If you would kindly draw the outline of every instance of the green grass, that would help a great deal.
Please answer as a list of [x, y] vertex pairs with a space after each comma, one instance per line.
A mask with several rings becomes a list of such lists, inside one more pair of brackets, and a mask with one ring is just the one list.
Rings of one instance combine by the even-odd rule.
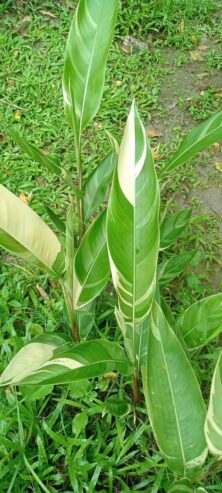
[[[102, 378], [69, 387], [40, 389], [34, 394], [30, 388], [1, 391], [0, 424], [0, 492], [60, 492], [64, 493], [107, 492], [163, 492], [172, 479], [156, 446], [146, 415], [144, 402], [141, 406], [139, 422], [135, 421], [135, 410], [132, 403], [128, 414], [118, 417], [105, 406], [107, 398], [112, 396], [126, 402], [131, 401], [130, 381], [119, 378], [115, 380]], [[176, 69], [186, 72], [191, 63], [189, 51], [197, 49], [192, 41], [194, 34], [199, 42], [205, 32], [215, 46], [209, 49], [200, 65], [199, 72], [221, 70], [221, 54], [218, 41], [222, 38], [222, 19], [215, 17], [221, 2], [206, 0], [200, 4], [199, 0], [185, 1], [123, 0], [117, 24], [116, 32], [109, 58], [103, 102], [95, 121], [86, 131], [83, 152], [85, 177], [108, 151], [109, 144], [103, 129], [108, 129], [120, 140], [127, 113], [134, 95], [145, 124], [168, 128], [168, 138], [162, 136], [158, 152], [164, 156], [157, 161], [157, 169], [178, 143], [181, 133], [222, 106], [214, 96], [220, 87], [211, 86], [187, 102], [182, 87], [178, 86], [176, 108], [184, 113], [186, 127], [177, 119], [171, 121], [172, 110], [167, 107], [163, 89]], [[0, 6], [0, 64], [0, 109], [1, 182], [16, 194], [33, 192], [31, 206], [46, 219], [45, 203], [65, 216], [68, 192], [65, 186], [20, 152], [10, 137], [10, 128], [21, 130], [30, 142], [59, 157], [68, 170], [74, 163], [73, 138], [64, 115], [61, 84], [64, 49], [75, 2], [31, 1], [3, 1]], [[23, 344], [44, 331], [68, 331], [60, 289], [44, 275], [23, 265], [2, 251], [0, 258], [0, 342], [1, 348], [0, 371]], [[174, 196], [170, 210], [180, 208], [181, 200], [194, 206], [194, 218], [190, 227], [174, 247], [173, 253], [181, 253], [193, 248], [199, 252], [195, 265], [188, 268], [181, 277], [165, 288], [165, 296], [176, 314], [205, 295], [215, 292], [215, 278], [221, 268], [221, 248], [218, 232], [221, 218], [207, 213], [191, 192], [200, 186], [199, 169], [219, 159], [212, 148], [173, 175], [164, 190], [164, 204]], [[97, 303], [93, 334], [121, 339], [113, 313], [115, 301], [113, 293], [108, 290]], [[216, 345], [212, 344], [207, 355], [202, 350], [195, 360], [198, 374], [204, 390], [208, 390], [217, 351]], [[140, 51], [128, 56], [121, 49], [123, 38], [128, 34], [148, 42], [149, 49]], [[216, 493], [221, 491], [220, 471], [208, 478], [208, 490]], [[26, 15], [31, 17], [27, 32], [20, 35], [16, 29]], [[209, 172], [206, 187], [216, 182], [221, 187], [219, 172]], [[49, 297], [45, 298], [39, 294], [38, 286], [42, 287]], [[157, 147], [159, 139], [151, 139], [151, 146]], [[169, 65], [171, 56], [175, 56], [175, 66]], [[51, 17], [40, 11], [51, 11], [55, 17]], [[179, 31], [184, 18], [184, 34]]]

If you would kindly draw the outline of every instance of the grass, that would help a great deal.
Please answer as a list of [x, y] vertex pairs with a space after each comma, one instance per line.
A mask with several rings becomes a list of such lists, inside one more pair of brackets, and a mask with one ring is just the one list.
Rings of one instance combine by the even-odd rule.
[[[146, 416], [144, 402], [141, 406], [139, 422], [135, 423], [135, 410], [130, 400], [130, 381], [119, 378], [115, 380], [102, 378], [63, 388], [57, 387], [38, 388], [35, 393], [29, 388], [1, 391], [0, 424], [0, 492], [61, 492], [65, 493], [106, 492], [164, 492], [172, 479], [156, 446]], [[221, 75], [221, 54], [219, 46], [222, 35], [222, 18], [218, 17], [219, 1], [198, 1], [167, 1], [123, 0], [114, 40], [109, 58], [103, 102], [94, 123], [85, 131], [84, 158], [84, 171], [86, 176], [110, 148], [104, 130], [108, 129], [120, 140], [124, 124], [132, 98], [136, 96], [138, 107], [146, 126], [161, 129], [162, 137], [151, 139], [151, 144], [159, 158], [155, 161], [159, 170], [164, 159], [178, 143], [182, 132], [221, 107], [221, 98], [214, 95], [221, 91], [218, 80]], [[64, 116], [61, 85], [64, 49], [75, 2], [32, 1], [3, 1], [0, 6], [0, 38], [1, 82], [0, 107], [1, 182], [17, 194], [32, 192], [31, 206], [46, 219], [45, 203], [64, 216], [66, 209], [66, 187], [20, 152], [10, 137], [10, 128], [21, 130], [28, 140], [46, 151], [57, 155], [68, 170], [73, 161], [73, 139]], [[194, 207], [194, 218], [190, 227], [177, 243], [172, 253], [182, 253], [193, 248], [198, 251], [196, 261], [177, 279], [165, 288], [165, 296], [176, 314], [203, 296], [221, 290], [221, 246], [218, 239], [221, 217], [201, 205], [201, 198], [194, 193], [216, 184], [219, 191], [222, 185], [221, 176], [214, 168], [215, 160], [222, 161], [220, 148], [212, 148], [172, 176], [165, 189], [164, 203], [173, 198], [171, 208], [178, 209], [189, 203]], [[0, 371], [23, 344], [44, 331], [68, 331], [68, 325], [64, 316], [60, 290], [56, 284], [32, 268], [19, 263], [4, 252], [0, 254], [0, 302], [1, 348]], [[93, 334], [121, 339], [113, 314], [115, 300], [112, 293], [107, 292], [97, 303]], [[212, 343], [207, 354], [201, 352], [197, 356], [197, 371], [204, 389], [208, 390], [218, 348]], [[188, 70], [195, 71], [196, 76], [207, 71], [210, 86], [202, 89], [195, 88], [189, 101], [191, 86], [181, 82]], [[128, 57], [121, 48], [124, 36], [129, 34], [148, 43], [149, 50], [139, 50]], [[195, 51], [206, 34], [208, 47], [200, 62], [190, 60], [190, 51]], [[220, 470], [208, 478], [208, 491], [221, 491]], [[116, 406], [106, 404], [110, 397], [121, 401], [128, 414], [117, 415]], [[203, 168], [207, 170], [207, 176], [200, 175]]]

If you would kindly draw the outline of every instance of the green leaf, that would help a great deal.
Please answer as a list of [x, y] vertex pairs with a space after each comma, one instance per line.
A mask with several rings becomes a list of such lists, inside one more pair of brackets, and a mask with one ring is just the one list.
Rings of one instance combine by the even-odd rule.
[[76, 311], [77, 324], [78, 326], [80, 338], [82, 340], [87, 339], [90, 332], [94, 324], [95, 316], [95, 300], [94, 300], [89, 303]]
[[194, 258], [196, 254], [196, 251], [191, 251], [186, 253], [178, 255], [175, 255], [169, 258], [169, 259], [162, 262], [158, 265], [158, 279], [161, 286], [162, 286], [169, 283], [174, 279], [184, 272], [185, 268], [191, 263]]
[[222, 459], [222, 351], [221, 351], [215, 368], [211, 387], [210, 398], [205, 425], [205, 434], [207, 442], [208, 447], [211, 454], [215, 456], [220, 460]]
[[80, 0], [78, 4], [70, 30], [66, 48], [63, 78], [63, 89], [65, 109], [69, 121], [75, 132], [78, 137], [96, 114], [100, 106], [104, 85], [106, 61], [116, 20], [118, 0]]
[[88, 423], [88, 417], [86, 413], [86, 412], [83, 411], [83, 412], [76, 414], [73, 419], [72, 424], [72, 431], [77, 439], [80, 434], [86, 427]]
[[184, 138], [178, 149], [164, 168], [161, 174], [163, 174], [174, 169], [180, 165], [183, 164], [193, 157], [199, 152], [205, 149], [210, 146], [214, 143], [222, 139], [222, 112], [218, 112], [211, 117], [206, 121], [195, 128]]
[[177, 324], [188, 348], [197, 348], [206, 344], [212, 339], [216, 337], [222, 330], [222, 292], [205, 298], [193, 304], [181, 315], [177, 321]]
[[66, 232], [66, 227], [65, 223], [52, 209], [45, 205], [45, 208], [48, 215], [53, 224], [54, 224], [59, 232], [64, 233]]
[[117, 161], [117, 157], [114, 152], [110, 152], [99, 164], [95, 170], [90, 174], [86, 181], [84, 188], [84, 197], [83, 201], [84, 207], [84, 216], [86, 223], [98, 207], [102, 204], [106, 197], [109, 185], [111, 181], [113, 174], [114, 169]]
[[75, 273], [74, 271], [73, 303], [75, 310], [91, 302], [102, 290], [106, 285], [108, 281], [110, 272], [109, 265], [106, 241], [106, 211], [103, 211], [93, 223], [89, 226], [77, 251], [75, 256], [74, 265]]
[[54, 173], [59, 176], [61, 175], [62, 171], [61, 167], [58, 164], [58, 160], [49, 155], [47, 155], [35, 147], [31, 144], [28, 143], [17, 131], [13, 130], [11, 130], [11, 134], [17, 145], [27, 154], [34, 160], [36, 161], [43, 166], [47, 168], [50, 172]]
[[34, 263], [38, 266], [56, 274], [61, 274], [64, 268], [64, 257], [61, 244], [56, 236], [44, 221], [26, 204], [2, 185], [0, 185], [0, 245], [13, 254], [21, 257], [28, 262]]
[[114, 396], [111, 396], [107, 398], [105, 402], [104, 411], [113, 415], [114, 416], [119, 417], [124, 416], [130, 412], [131, 408], [131, 406], [128, 400], [123, 400], [119, 398]]
[[122, 374], [127, 375], [131, 373], [131, 366], [123, 350], [118, 344], [104, 340], [94, 340], [75, 345], [68, 343], [60, 336], [54, 336], [50, 334], [46, 337], [42, 336], [36, 338], [29, 344], [20, 350], [12, 360], [0, 378], [0, 386], [11, 385], [29, 385], [36, 384], [47, 385], [72, 383], [81, 380], [99, 376], [106, 372], [116, 370]]
[[197, 380], [189, 361], [178, 339], [166, 320], [160, 307], [154, 301], [151, 316], [151, 329], [148, 334], [147, 369], [143, 371], [143, 383], [149, 417], [159, 447], [172, 471], [179, 475], [191, 476], [204, 462], [207, 454], [207, 450], [204, 432], [204, 423], [206, 414], [204, 403]]
[[149, 313], [155, 292], [156, 282], [156, 271], [159, 243], [159, 208], [160, 200], [158, 183], [148, 142], [146, 138], [145, 131], [134, 103], [133, 104], [127, 122], [119, 153], [118, 162], [114, 175], [107, 213], [107, 235], [109, 255], [114, 286], [117, 292], [119, 318], [124, 324], [128, 324], [134, 329], [143, 322]]
[[168, 493], [194, 493], [196, 492], [196, 488], [194, 488], [190, 480], [185, 478], [183, 479], [182, 479], [175, 481], [168, 491]]
[[181, 211], [173, 213], [169, 218], [165, 218], [161, 224], [160, 231], [160, 249], [163, 250], [167, 248], [175, 242], [175, 241], [180, 235], [184, 229], [189, 223], [191, 218], [192, 209], [186, 209]]

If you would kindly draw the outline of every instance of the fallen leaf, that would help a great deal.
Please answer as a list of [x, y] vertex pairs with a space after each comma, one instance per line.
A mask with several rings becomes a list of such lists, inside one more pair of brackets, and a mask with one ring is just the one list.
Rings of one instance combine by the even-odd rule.
[[25, 16], [20, 24], [15, 27], [16, 32], [21, 35], [25, 35], [26, 34], [30, 24], [31, 18], [30, 16]]
[[21, 114], [19, 110], [17, 110], [14, 114], [14, 118], [16, 121], [20, 121], [21, 119]]
[[148, 137], [153, 138], [162, 136], [162, 133], [156, 129], [152, 128], [148, 129], [146, 129], [146, 133]]
[[203, 45], [205, 44], [199, 46], [199, 48], [200, 51], [205, 51], [209, 50], [209, 46], [207, 45]]
[[222, 172], [222, 162], [217, 161], [215, 164], [215, 168], [219, 171]]
[[198, 39], [196, 35], [192, 35], [191, 38], [192, 43], [195, 45], [199, 44], [198, 43]]
[[214, 94], [214, 98], [217, 99], [222, 97], [222, 92], [219, 92]]
[[28, 205], [31, 200], [32, 196], [32, 192], [31, 192], [27, 195], [22, 192], [19, 195], [20, 200], [21, 200], [26, 204]]
[[45, 16], [52, 17], [50, 18], [56, 19], [57, 17], [55, 14], [50, 11], [44, 10], [40, 10], [40, 13]]
[[11, 79], [10, 78], [7, 82], [7, 85], [10, 87], [14, 87], [15, 85], [15, 81]]
[[42, 298], [46, 300], [47, 302], [49, 299], [49, 297], [45, 290], [38, 284], [36, 284], [36, 287], [38, 291]]
[[195, 50], [194, 51], [190, 51], [189, 53], [192, 60], [196, 61], [200, 61], [200, 62], [204, 60], [204, 59], [199, 51]]
[[182, 19], [180, 25], [179, 30], [180, 34], [183, 34], [184, 32], [184, 19]]
[[60, 286], [58, 281], [52, 279], [49, 281], [52, 288], [54, 289], [58, 289], [59, 287]]
[[220, 144], [217, 142], [213, 144], [212, 143], [212, 147], [216, 150], [218, 150], [220, 148]]

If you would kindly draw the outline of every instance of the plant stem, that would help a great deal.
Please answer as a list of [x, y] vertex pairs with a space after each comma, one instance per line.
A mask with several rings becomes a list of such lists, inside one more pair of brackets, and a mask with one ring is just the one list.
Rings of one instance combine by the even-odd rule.
[[139, 387], [139, 375], [138, 370], [139, 369], [135, 368], [133, 378], [133, 391], [134, 403], [137, 405], [139, 405], [141, 401], [141, 395]]

